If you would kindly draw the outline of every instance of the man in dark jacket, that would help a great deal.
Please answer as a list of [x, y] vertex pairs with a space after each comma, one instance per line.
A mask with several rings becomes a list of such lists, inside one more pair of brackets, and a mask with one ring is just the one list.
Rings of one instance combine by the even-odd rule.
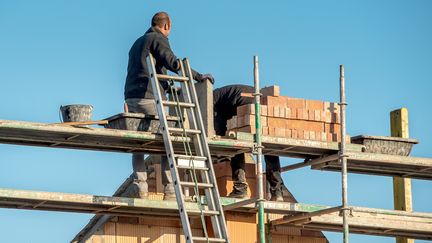
[[[151, 26], [144, 35], [137, 39], [129, 51], [129, 59], [124, 93], [125, 99], [129, 112], [142, 113], [149, 115], [157, 115], [153, 93], [146, 60], [149, 53], [155, 58], [155, 65], [157, 73], [166, 74], [167, 70], [178, 73], [180, 70], [180, 64], [170, 47], [168, 39], [172, 24], [168, 14], [164, 12], [160, 12], [153, 15]], [[140, 153], [134, 153], [132, 157], [132, 161], [134, 173], [133, 191], [135, 195], [134, 196], [143, 198], [147, 197], [148, 192], [147, 179], [147, 166], [144, 161], [144, 154]], [[175, 194], [170, 171], [168, 165], [167, 159], [164, 155], [161, 159], [162, 175], [162, 182], [164, 185], [165, 199], [175, 199]], [[213, 84], [214, 80], [210, 74], [201, 74], [192, 69], [193, 78], [199, 82], [210, 80]], [[161, 90], [166, 92], [168, 88], [166, 83], [161, 83]]]
[[[213, 93], [214, 101], [214, 123], [216, 134], [222, 136], [226, 136], [227, 126], [227, 121], [237, 114], [237, 107], [244, 105], [253, 103], [250, 97], [244, 94], [250, 94], [255, 92], [255, 90], [252, 86], [242, 85], [230, 85], [215, 89]], [[266, 164], [266, 177], [267, 181], [270, 185], [271, 200], [276, 201], [283, 201], [283, 192], [285, 188], [281, 175], [279, 156], [265, 155], [264, 157]], [[242, 198], [247, 197], [247, 186], [245, 172], [245, 162], [243, 154], [238, 154], [231, 159], [232, 178], [234, 182], [233, 191], [228, 195], [231, 197]]]

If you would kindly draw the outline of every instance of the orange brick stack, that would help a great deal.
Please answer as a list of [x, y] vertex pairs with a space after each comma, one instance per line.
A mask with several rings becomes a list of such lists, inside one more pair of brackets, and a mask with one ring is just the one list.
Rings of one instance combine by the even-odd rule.
[[[261, 111], [261, 122], [263, 135], [300, 139], [335, 142], [340, 142], [340, 109], [338, 104], [333, 102], [328, 102], [280, 96], [279, 87], [277, 86], [262, 88], [261, 92], [263, 93]], [[234, 131], [255, 133], [255, 104], [249, 104], [237, 108], [237, 116], [235, 116], [227, 122], [228, 131]]]

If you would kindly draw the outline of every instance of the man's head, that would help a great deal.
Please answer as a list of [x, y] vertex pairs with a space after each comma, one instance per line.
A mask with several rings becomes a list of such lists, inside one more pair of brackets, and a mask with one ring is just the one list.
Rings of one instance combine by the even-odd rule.
[[172, 24], [168, 14], [165, 12], [158, 12], [153, 16], [151, 25], [155, 28], [156, 28], [163, 33], [162, 34], [166, 37], [168, 37], [169, 34], [171, 29]]

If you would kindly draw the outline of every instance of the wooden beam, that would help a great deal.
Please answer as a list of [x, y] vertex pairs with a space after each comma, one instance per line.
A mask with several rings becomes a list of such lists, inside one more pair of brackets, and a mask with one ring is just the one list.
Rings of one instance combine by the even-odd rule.
[[[394, 206], [395, 210], [402, 210], [412, 212], [412, 195], [411, 178], [393, 177]], [[393, 111], [390, 113], [391, 133], [391, 137], [396, 137], [409, 138], [408, 114], [408, 110], [406, 108], [402, 108]], [[398, 237], [396, 239], [396, 243], [414, 243], [413, 239]]]

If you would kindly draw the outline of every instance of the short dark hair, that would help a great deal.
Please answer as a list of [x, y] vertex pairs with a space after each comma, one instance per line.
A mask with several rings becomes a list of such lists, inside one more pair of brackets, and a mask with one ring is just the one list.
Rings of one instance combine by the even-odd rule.
[[169, 24], [170, 20], [168, 13], [164, 12], [158, 12], [152, 17], [152, 21], [151, 23], [152, 27], [159, 26], [157, 27], [162, 27], [166, 24]]

